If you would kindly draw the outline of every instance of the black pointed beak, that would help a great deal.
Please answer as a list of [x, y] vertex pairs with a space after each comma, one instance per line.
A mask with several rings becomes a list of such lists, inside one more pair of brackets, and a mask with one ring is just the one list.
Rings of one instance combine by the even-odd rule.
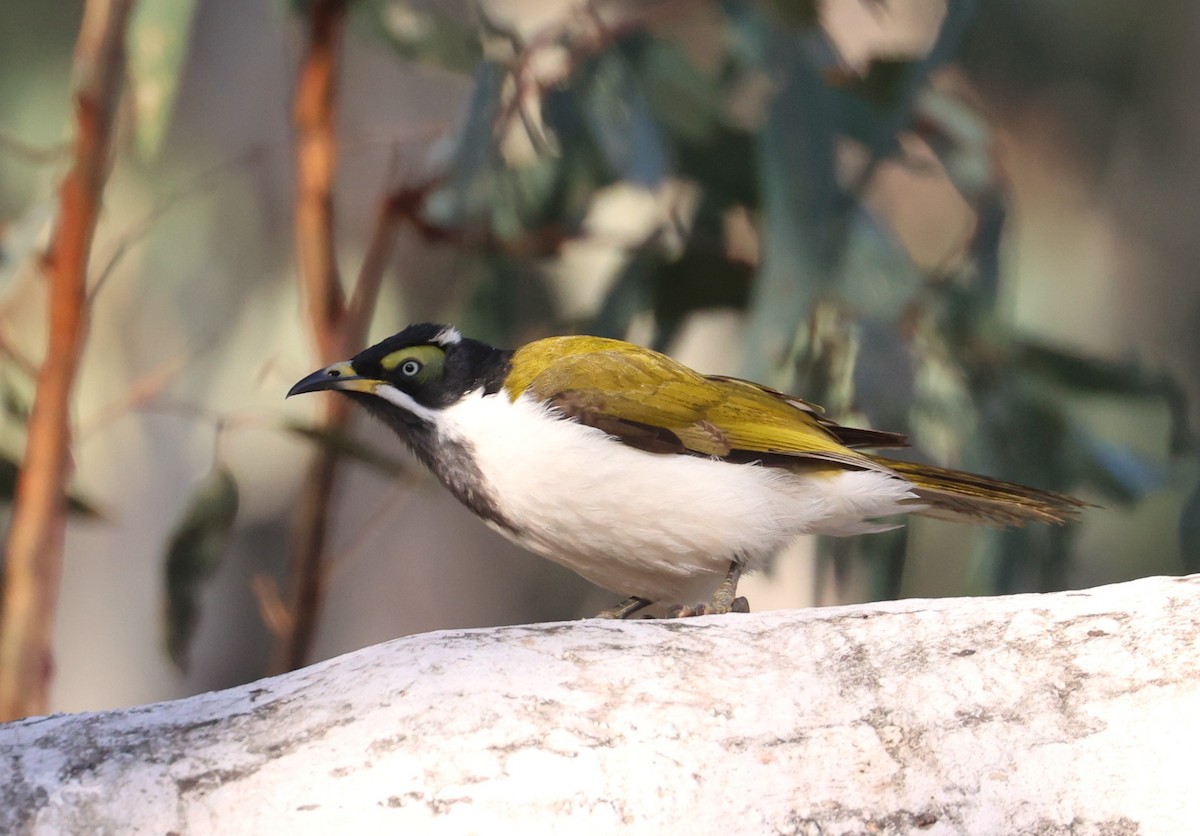
[[373, 388], [374, 380], [357, 374], [349, 362], [339, 362], [319, 370], [298, 381], [288, 392], [286, 397], [318, 391], [349, 389], [357, 391], [368, 391]]

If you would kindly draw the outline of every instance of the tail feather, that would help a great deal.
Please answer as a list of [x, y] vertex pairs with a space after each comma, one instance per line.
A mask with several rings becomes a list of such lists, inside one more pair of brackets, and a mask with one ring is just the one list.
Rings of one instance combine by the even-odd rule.
[[918, 503], [929, 506], [915, 513], [925, 516], [978, 523], [999, 527], [1020, 526], [1031, 520], [1059, 524], [1078, 518], [1088, 503], [1067, 495], [1028, 487], [957, 470], [873, 456], [874, 461], [895, 471], [913, 484]]

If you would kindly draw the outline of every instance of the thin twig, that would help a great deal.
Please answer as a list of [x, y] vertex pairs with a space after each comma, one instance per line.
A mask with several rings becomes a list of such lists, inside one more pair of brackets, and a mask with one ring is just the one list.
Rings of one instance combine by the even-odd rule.
[[260, 616], [271, 635], [281, 642], [294, 631], [294, 620], [288, 608], [282, 599], [278, 584], [272, 576], [257, 573], [251, 580], [251, 587], [258, 604]]
[[[300, 65], [293, 109], [297, 190], [295, 229], [302, 295], [311, 337], [321, 364], [333, 363], [346, 351], [344, 324], [347, 306], [336, 261], [333, 186], [337, 159], [336, 120], [338, 68], [347, 9], [345, 0], [317, 0], [308, 6], [308, 40]], [[314, 453], [299, 497], [291, 559], [290, 628], [279, 639], [270, 668], [277, 673], [306, 665], [326, 592], [324, 560], [337, 467], [337, 454], [323, 449]], [[343, 399], [327, 398], [319, 425], [322, 430], [343, 431], [349, 414]]]
[[87, 0], [75, 54], [76, 70], [74, 160], [60, 187], [59, 215], [43, 265], [49, 282], [48, 348], [38, 378], [5, 550], [3, 608], [0, 617], [0, 722], [46, 711], [52, 668], [52, 631], [57, 603], [65, 528], [66, 486], [71, 468], [70, 402], [73, 385], [88, 330], [87, 265], [110, 164], [115, 116], [125, 74], [125, 31], [133, 0]]
[[310, 334], [316, 343], [321, 363], [330, 363], [339, 358], [343, 350], [338, 341], [337, 329], [345, 310], [345, 300], [336, 260], [333, 186], [337, 162], [336, 120], [338, 75], [341, 43], [346, 17], [346, 0], [318, 0], [310, 5], [307, 50], [301, 64], [293, 107], [297, 188], [295, 225], [296, 245]]

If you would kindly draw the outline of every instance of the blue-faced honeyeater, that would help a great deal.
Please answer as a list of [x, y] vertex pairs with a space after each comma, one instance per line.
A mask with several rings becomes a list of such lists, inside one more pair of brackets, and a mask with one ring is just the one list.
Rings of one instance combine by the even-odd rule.
[[652, 603], [674, 606], [675, 615], [746, 609], [735, 588], [742, 572], [760, 568], [771, 555], [800, 534], [853, 535], [892, 528], [883, 518], [904, 512], [1006, 527], [1032, 521], [1060, 523], [1077, 516], [1084, 504], [1074, 498], [964, 472], [877, 456], [863, 449], [905, 446], [902, 434], [840, 426], [803, 400], [739, 378], [702, 375], [662, 354], [625, 342], [586, 336], [551, 337], [505, 351], [465, 337], [452, 327], [417, 323], [354, 356], [304, 377], [288, 395], [337, 389], [384, 420], [455, 497], [504, 536], [629, 599], [604, 614], [622, 618]]

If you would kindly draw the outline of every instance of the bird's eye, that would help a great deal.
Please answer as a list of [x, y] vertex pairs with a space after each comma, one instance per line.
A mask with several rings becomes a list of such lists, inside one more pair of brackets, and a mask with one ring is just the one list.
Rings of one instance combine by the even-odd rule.
[[420, 363], [412, 358], [404, 362], [400, 367], [401, 373], [406, 376], [412, 377], [418, 374], [422, 367]]

